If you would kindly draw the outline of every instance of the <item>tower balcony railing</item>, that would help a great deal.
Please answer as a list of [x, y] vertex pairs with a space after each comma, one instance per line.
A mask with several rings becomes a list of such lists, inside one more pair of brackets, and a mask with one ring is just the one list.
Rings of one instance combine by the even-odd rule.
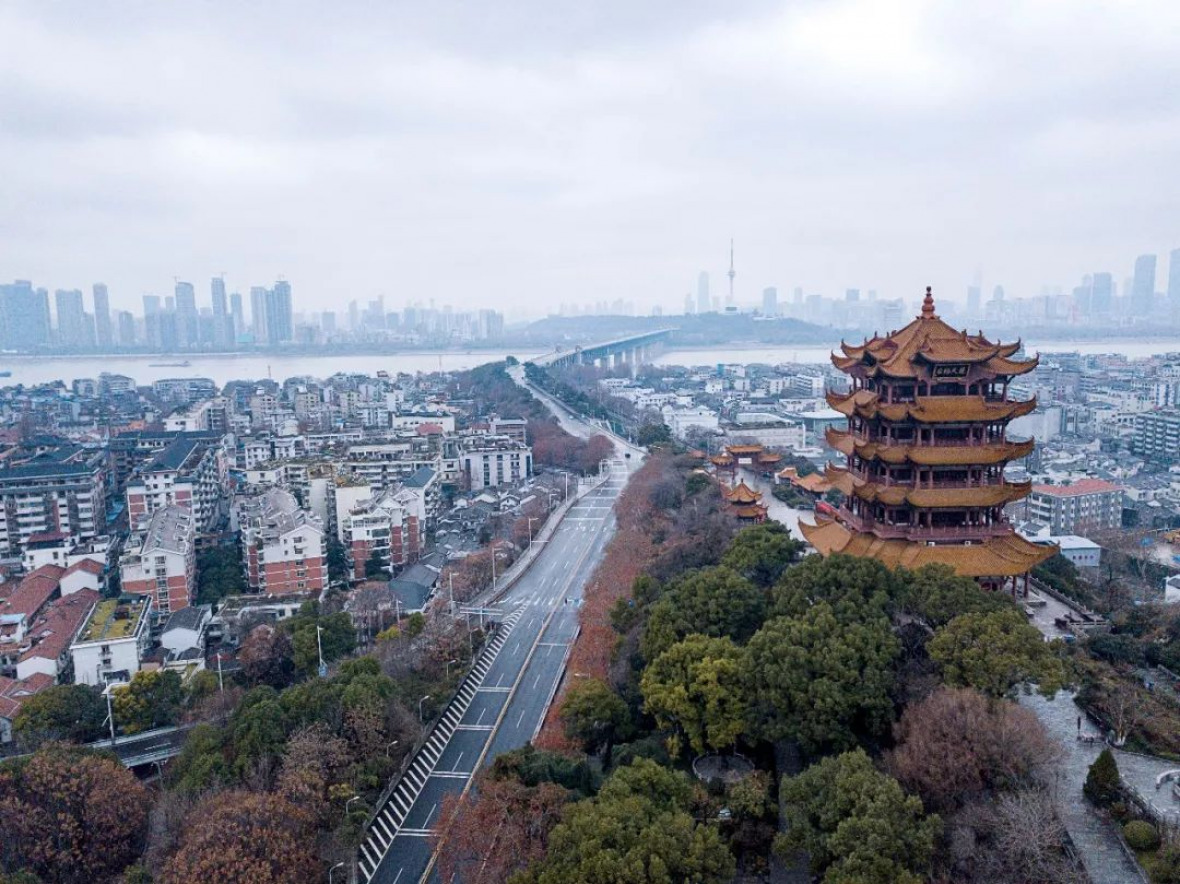
[[939, 526], [935, 527], [908, 525], [897, 525], [873, 521], [863, 521], [863, 530], [870, 532], [884, 539], [901, 539], [922, 541], [935, 540], [959, 540], [982, 541], [1007, 533], [1010, 529], [1006, 523], [995, 523], [984, 526]]

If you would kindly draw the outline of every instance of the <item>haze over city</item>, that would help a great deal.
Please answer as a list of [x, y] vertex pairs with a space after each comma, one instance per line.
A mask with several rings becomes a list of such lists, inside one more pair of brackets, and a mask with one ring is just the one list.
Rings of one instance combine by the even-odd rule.
[[169, 295], [174, 277], [204, 282], [223, 271], [233, 291], [290, 278], [303, 310], [337, 309], [349, 299], [430, 300], [504, 311], [509, 319], [541, 315], [550, 304], [624, 300], [677, 312], [701, 269], [723, 278], [730, 236], [738, 241], [738, 302], [755, 306], [764, 285], [839, 296], [851, 286], [911, 300], [928, 283], [958, 300], [976, 276], [1018, 298], [1104, 270], [1121, 284], [1139, 253], [1165, 254], [1177, 245], [1180, 179], [1174, 172], [1180, 129], [1174, 85], [1180, 74], [1174, 39], [1180, 16], [1175, 4], [1040, 4], [1013, 17], [992, 4], [839, 2], [789, 4], [604, 4], [392, 9], [381, 4], [121, 5], [13, 3], [0, 10], [5, 43], [0, 156], [10, 173], [0, 181], [0, 279], [32, 279], [51, 290], [107, 283], [113, 308], [139, 310], [142, 294]]

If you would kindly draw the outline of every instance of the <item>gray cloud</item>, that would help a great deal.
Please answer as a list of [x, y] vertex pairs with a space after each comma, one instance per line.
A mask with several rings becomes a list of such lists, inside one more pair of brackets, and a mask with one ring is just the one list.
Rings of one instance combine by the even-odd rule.
[[980, 265], [987, 281], [1024, 295], [1101, 268], [1125, 276], [1136, 253], [1180, 246], [1180, 177], [1173, 171], [1180, 142], [1176, 41], [1180, 16], [1174, 4], [849, 2], [767, 4], [646, 3], [562, 4], [525, 1], [506, 4], [254, 3], [153, 4], [17, 3], [0, 8], [6, 50], [0, 64], [0, 277], [31, 277], [52, 288], [108, 282], [114, 304], [136, 306], [143, 291], [167, 291], [174, 274], [200, 282], [223, 270], [238, 289], [286, 275], [301, 307], [319, 310], [384, 293], [390, 303], [421, 299], [534, 313], [559, 302], [625, 298], [677, 308], [701, 267], [722, 273], [730, 235], [738, 239], [738, 289], [749, 302], [765, 284], [835, 293], [847, 286], [875, 287], [885, 295], [910, 295], [929, 281], [956, 295]]

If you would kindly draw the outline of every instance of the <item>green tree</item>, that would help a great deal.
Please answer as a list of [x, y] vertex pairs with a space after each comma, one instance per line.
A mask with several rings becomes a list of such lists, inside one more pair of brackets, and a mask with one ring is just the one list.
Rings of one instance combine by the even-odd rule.
[[717, 637], [729, 637], [739, 642], [745, 642], [760, 626], [765, 612], [765, 591], [729, 567], [717, 566], [689, 572], [666, 587], [661, 598], [651, 607], [648, 620], [641, 639], [641, 652], [646, 660], [651, 661], [676, 642], [693, 633]]
[[[284, 629], [291, 635], [295, 667], [300, 673], [309, 674], [317, 672], [321, 647], [324, 663], [330, 663], [354, 651], [356, 644], [356, 635], [349, 615], [344, 612], [324, 616], [320, 614], [318, 604], [310, 601], [304, 605], [299, 613], [283, 623]], [[317, 625], [321, 630], [317, 639]]]
[[639, 446], [665, 445], [670, 444], [672, 440], [670, 429], [665, 423], [646, 423], [638, 429], [636, 436], [636, 441]]
[[225, 758], [226, 730], [211, 724], [197, 724], [187, 735], [179, 755], [169, 766], [170, 787], [184, 795], [198, 795], [233, 782], [233, 774]]
[[689, 809], [693, 789], [684, 776], [642, 758], [630, 766], [618, 769], [607, 781], [598, 795], [569, 806], [550, 836], [546, 857], [510, 880], [514, 884], [666, 884], [685, 882], [696, 884], [721, 884], [730, 880], [735, 872], [734, 860], [715, 826], [696, 823]]
[[81, 684], [52, 686], [24, 700], [13, 724], [14, 735], [26, 748], [35, 748], [46, 740], [66, 740], [74, 742], [90, 742], [102, 738], [105, 732], [104, 723], [107, 713], [106, 704], [97, 690]]
[[932, 628], [939, 628], [958, 616], [965, 614], [1011, 609], [1013, 605], [1009, 597], [1001, 593], [984, 591], [974, 579], [956, 575], [949, 566], [932, 564], [911, 572], [902, 570], [899, 574], [904, 609], [921, 618]]
[[712, 481], [707, 473], [701, 472], [693, 472], [687, 478], [685, 482], [685, 494], [690, 497], [695, 495], [708, 488]]
[[214, 546], [204, 549], [198, 554], [196, 564], [198, 585], [197, 600], [199, 604], [208, 604], [216, 602], [228, 596], [246, 592], [247, 588], [240, 550], [236, 544], [224, 546]]
[[805, 545], [792, 537], [789, 530], [778, 522], [770, 521], [763, 524], [745, 528], [737, 534], [722, 559], [721, 564], [732, 569], [757, 585], [763, 587], [771, 587], [787, 568], [798, 560]]
[[798, 566], [787, 570], [772, 591], [771, 616], [796, 616], [804, 612], [815, 602], [827, 602], [840, 619], [861, 618], [867, 608], [882, 613], [890, 613], [901, 592], [900, 577], [875, 559], [836, 555], [825, 558], [814, 555], [808, 557]]
[[906, 795], [896, 780], [876, 770], [868, 756], [861, 749], [824, 759], [797, 776], [784, 778], [779, 797], [786, 813], [786, 831], [776, 839], [776, 851], [785, 856], [802, 849], [808, 853], [814, 874], [821, 875], [824, 884], [920, 884], [925, 880], [941, 825], [938, 816], [925, 816], [920, 798]]
[[231, 741], [234, 758], [234, 770], [239, 777], [244, 777], [263, 764], [277, 761], [281, 756], [289, 731], [288, 722], [277, 699], [267, 698], [260, 702], [240, 707], [231, 725]]
[[695, 753], [702, 754], [709, 749], [722, 750], [732, 746], [744, 730], [747, 711], [743, 681], [744, 654], [730, 639], [691, 635], [660, 654], [644, 671], [641, 682], [646, 711], [653, 716], [660, 727], [675, 729], [676, 734], [669, 750], [678, 755], [682, 736]]
[[893, 683], [892, 664], [900, 649], [886, 618], [869, 610], [862, 619], [841, 620], [827, 602], [817, 602], [801, 616], [772, 618], [749, 642], [746, 670], [752, 732], [768, 740], [792, 739], [809, 752], [852, 746], [858, 731], [881, 732], [887, 726], [893, 709], [888, 693]]
[[176, 724], [183, 697], [183, 690], [180, 676], [173, 670], [143, 671], [135, 673], [128, 685], [114, 689], [113, 710], [116, 723], [126, 734], [133, 734], [152, 729]]
[[1098, 807], [1107, 807], [1121, 798], [1121, 781], [1116, 759], [1109, 748], [1104, 748], [1089, 769], [1083, 788], [1084, 795]]
[[938, 630], [928, 644], [929, 655], [941, 667], [944, 679], [949, 685], [973, 687], [992, 697], [1005, 697], [1020, 683], [1035, 682], [1046, 696], [1051, 696], [1062, 686], [1065, 676], [1063, 663], [1035, 626], [1029, 623], [1022, 613], [1010, 607], [996, 611], [959, 615]]
[[335, 535], [329, 535], [326, 546], [326, 565], [330, 583], [340, 582], [347, 583], [348, 579], [348, 563], [345, 548]]
[[586, 679], [576, 683], [567, 693], [562, 702], [560, 712], [566, 735], [571, 739], [579, 742], [588, 753], [594, 753], [607, 748], [627, 731], [630, 715], [626, 702], [601, 679]]
[[379, 552], [375, 550], [364, 563], [364, 573], [366, 578], [376, 578], [384, 576], [388, 576], [385, 567], [385, 563]]

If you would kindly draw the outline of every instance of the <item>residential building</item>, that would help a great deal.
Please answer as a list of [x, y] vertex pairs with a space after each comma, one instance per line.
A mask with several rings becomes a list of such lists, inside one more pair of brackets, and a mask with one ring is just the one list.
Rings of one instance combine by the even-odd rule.
[[252, 591], [270, 595], [282, 595], [322, 591], [327, 583], [327, 574], [324, 539], [324, 525], [319, 518], [302, 509], [293, 494], [282, 488], [273, 488], [259, 494], [239, 498], [234, 502], [240, 529], [248, 585]]
[[1027, 518], [1048, 526], [1052, 535], [1082, 535], [1119, 529], [1122, 523], [1123, 486], [1101, 479], [1087, 478], [1065, 485], [1035, 485], [1026, 501], [1025, 514]]
[[0, 329], [6, 349], [27, 351], [45, 347], [50, 343], [51, 327], [48, 293], [45, 289], [34, 289], [30, 281], [18, 280], [11, 284], [0, 286]]
[[223, 495], [227, 474], [223, 449], [220, 442], [212, 443], [190, 434], [181, 434], [139, 469], [128, 479], [126, 487], [127, 510], [131, 524], [136, 524], [142, 517], [151, 515], [161, 508], [175, 504], [191, 509], [199, 532], [211, 532], [223, 516]]
[[[33, 622], [27, 637], [28, 645], [21, 653], [16, 665], [16, 677], [21, 680], [31, 679], [37, 675], [48, 676], [55, 681], [66, 682], [70, 672], [71, 644], [81, 633], [88, 618], [100, 602], [101, 596], [97, 591], [85, 589], [80, 591], [54, 599]], [[76, 664], [73, 671], [73, 681], [80, 681]]]
[[97, 537], [105, 527], [106, 491], [104, 458], [102, 453], [71, 448], [52, 451], [23, 463], [0, 468], [0, 555], [19, 556], [30, 537], [58, 531], [76, 541], [86, 541]]
[[532, 451], [529, 446], [505, 437], [487, 435], [470, 437], [463, 441], [459, 456], [460, 467], [466, 487], [473, 491], [520, 482], [532, 474]]
[[124, 594], [151, 596], [154, 601], [154, 609], [163, 616], [193, 604], [196, 592], [195, 540], [196, 528], [192, 511], [186, 506], [172, 504], [158, 508], [149, 516], [141, 516], [126, 544], [120, 562], [121, 584]]
[[73, 642], [68, 648], [73, 664], [75, 682], [95, 686], [127, 681], [138, 671], [151, 643], [150, 624], [152, 605], [152, 595], [142, 595], [100, 600], [95, 604]]
[[1168, 410], [1141, 413], [1134, 416], [1133, 423], [1132, 449], [1135, 453], [1148, 459], [1172, 462], [1180, 461], [1180, 411]]

